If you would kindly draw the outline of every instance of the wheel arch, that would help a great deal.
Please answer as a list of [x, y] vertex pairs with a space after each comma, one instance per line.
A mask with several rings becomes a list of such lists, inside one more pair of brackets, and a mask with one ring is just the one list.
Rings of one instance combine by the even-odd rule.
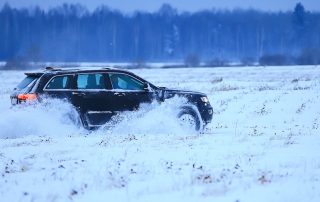
[[178, 116], [179, 116], [184, 113], [192, 114], [196, 115], [198, 120], [199, 120], [200, 124], [200, 131], [204, 126], [205, 125], [203, 121], [200, 113], [198, 109], [195, 105], [189, 104], [185, 104], [187, 105], [182, 105], [179, 110]]

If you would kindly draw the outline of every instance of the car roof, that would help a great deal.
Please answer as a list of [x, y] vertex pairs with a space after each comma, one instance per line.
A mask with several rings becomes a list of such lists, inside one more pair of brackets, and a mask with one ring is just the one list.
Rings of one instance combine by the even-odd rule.
[[29, 72], [24, 73], [28, 76], [40, 76], [44, 74], [55, 74], [80, 73], [102, 72], [119, 72], [132, 74], [134, 74], [128, 71], [116, 68], [108, 67], [97, 68], [91, 67], [72, 68], [68, 68], [52, 67], [47, 67], [41, 71]]
[[30, 76], [42, 77], [44, 75], [48, 75], [49, 77], [53, 75], [69, 74], [82, 73], [93, 73], [98, 72], [105, 73], [114, 72], [121, 73], [125, 73], [135, 77], [144, 82], [148, 82], [151, 86], [157, 88], [154, 84], [151, 83], [137, 75], [129, 71], [121, 69], [110, 67], [102, 67], [98, 68], [94, 67], [88, 67], [72, 68], [68, 68], [50, 67], [46, 67], [46, 68], [40, 71], [30, 72], [26, 72], [25, 75]]

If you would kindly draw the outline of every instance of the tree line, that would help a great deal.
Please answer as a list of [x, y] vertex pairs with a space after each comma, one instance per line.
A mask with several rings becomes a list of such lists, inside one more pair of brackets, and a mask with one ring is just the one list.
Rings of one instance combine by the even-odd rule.
[[93, 11], [89, 11], [84, 7], [78, 4], [66, 4], [46, 10], [37, 7], [30, 9], [18, 9], [5, 4], [0, 11], [0, 61], [5, 61], [13, 63], [21, 61], [36, 62], [40, 61], [77, 62], [177, 62], [183, 61], [188, 65], [197, 65], [201, 62], [210, 66], [238, 63], [249, 65], [259, 63], [264, 65], [299, 64], [320, 64], [320, 12], [308, 12], [300, 2], [291, 11], [283, 12], [267, 12], [249, 9], [245, 10], [238, 9], [232, 10], [205, 10], [193, 13], [187, 12], [179, 12], [168, 4], [164, 4], [157, 12], [137, 12], [130, 14], [125, 14], [117, 10], [113, 10], [106, 6], [99, 7]]

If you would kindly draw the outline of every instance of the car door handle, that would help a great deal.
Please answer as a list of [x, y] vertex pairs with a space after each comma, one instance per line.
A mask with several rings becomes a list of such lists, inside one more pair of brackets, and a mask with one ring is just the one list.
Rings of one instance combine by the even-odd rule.
[[72, 93], [73, 95], [84, 96], [85, 94], [86, 93], [73, 92]]
[[126, 94], [122, 93], [114, 93], [114, 95], [120, 96], [124, 96]]

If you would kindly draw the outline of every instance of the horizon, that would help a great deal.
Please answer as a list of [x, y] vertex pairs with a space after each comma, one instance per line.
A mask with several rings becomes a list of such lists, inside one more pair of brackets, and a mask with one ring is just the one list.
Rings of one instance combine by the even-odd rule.
[[320, 12], [320, 4], [316, 2], [318, 0], [307, 0], [303, 1], [289, 0], [278, 2], [275, 0], [271, 0], [277, 3], [256, 2], [252, 3], [252, 0], [246, 0], [241, 2], [241, 4], [234, 2], [220, 2], [216, 0], [198, 0], [197, 3], [193, 2], [182, 2], [182, 0], [173, 0], [169, 3], [166, 1], [161, 0], [157, 1], [141, 0], [137, 0], [132, 3], [122, 3], [118, 1], [114, 0], [102, 1], [104, 0], [70, 0], [66, 2], [65, 0], [46, 1], [32, 0], [25, 1], [15, 0], [6, 1], [0, 2], [1, 9], [7, 3], [10, 7], [19, 9], [24, 8], [28, 9], [38, 7], [43, 10], [49, 10], [53, 8], [58, 7], [64, 4], [78, 4], [83, 6], [91, 12], [98, 8], [102, 6], [106, 6], [112, 10], [117, 10], [123, 13], [133, 13], [138, 11], [143, 12], [155, 12], [159, 10], [163, 4], [168, 4], [180, 12], [197, 12], [205, 10], [238, 10], [236, 9], [245, 10], [256, 10], [264, 12], [283, 12], [292, 11], [297, 3], [301, 3], [305, 8], [306, 10], [314, 12]]

